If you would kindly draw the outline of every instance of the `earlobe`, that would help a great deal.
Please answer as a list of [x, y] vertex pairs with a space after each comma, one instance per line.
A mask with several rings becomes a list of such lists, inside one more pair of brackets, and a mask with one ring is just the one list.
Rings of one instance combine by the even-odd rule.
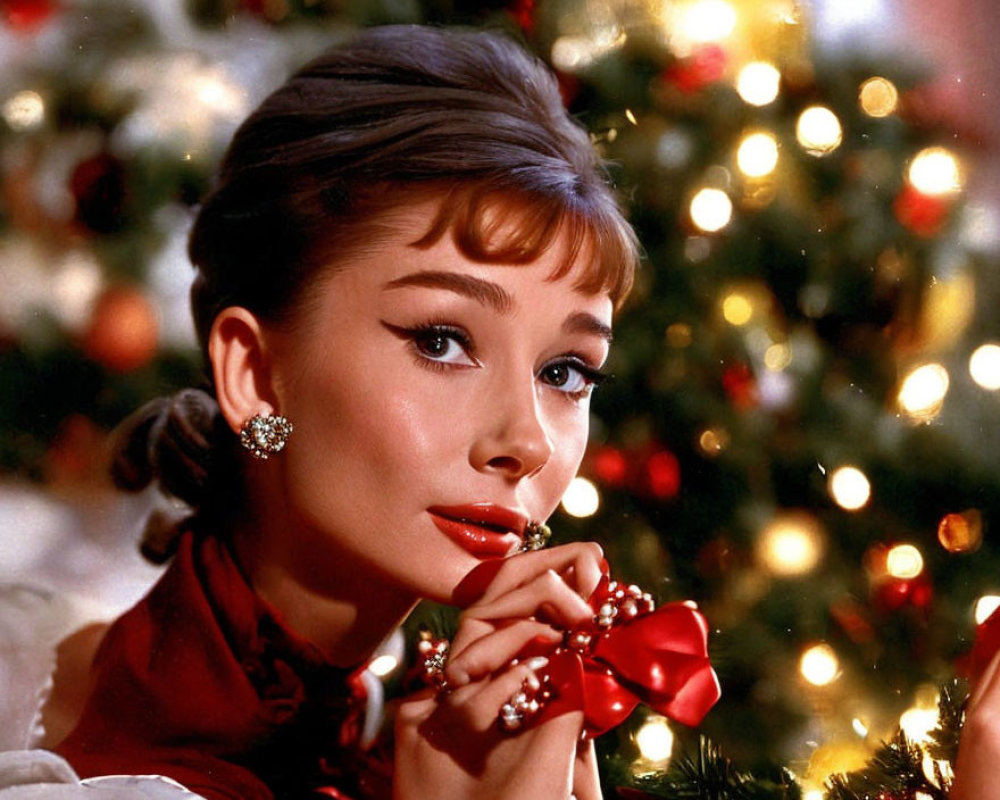
[[244, 421], [256, 413], [267, 414], [275, 410], [269, 365], [262, 328], [257, 318], [245, 308], [232, 306], [222, 310], [215, 319], [209, 337], [208, 348], [220, 410], [232, 430], [238, 434]]

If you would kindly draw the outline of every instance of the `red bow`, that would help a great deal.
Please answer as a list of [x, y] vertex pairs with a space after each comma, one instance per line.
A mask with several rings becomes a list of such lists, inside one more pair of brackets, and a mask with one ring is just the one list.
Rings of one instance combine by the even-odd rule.
[[[676, 602], [652, 610], [652, 599], [635, 587], [619, 587], [605, 573], [589, 601], [595, 614], [592, 622], [583, 628], [567, 633], [561, 645], [537, 641], [520, 654], [522, 658], [544, 655], [550, 660], [538, 676], [550, 698], [533, 719], [538, 722], [576, 709], [584, 712], [584, 734], [592, 738], [622, 723], [640, 702], [683, 724], [697, 725], [721, 695], [719, 684], [707, 654], [707, 621], [690, 603]], [[456, 594], [466, 603], [488, 583], [498, 567], [487, 561], [471, 573]]]
[[590, 599], [596, 621], [586, 628], [568, 633], [564, 644], [547, 653], [549, 660], [545, 673], [553, 690], [553, 699], [539, 714], [543, 720], [573, 710], [584, 710], [585, 736], [595, 737], [622, 723], [640, 702], [683, 724], [696, 726], [720, 696], [720, 686], [707, 654], [707, 624], [705, 619], [690, 603], [671, 603], [645, 613], [640, 612], [602, 628], [596, 620], [609, 595], [609, 586], [615, 588], [606, 575]]

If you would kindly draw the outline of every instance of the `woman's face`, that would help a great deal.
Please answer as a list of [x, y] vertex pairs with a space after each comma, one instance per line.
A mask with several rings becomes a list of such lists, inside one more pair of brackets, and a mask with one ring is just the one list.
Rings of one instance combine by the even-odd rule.
[[469, 261], [446, 236], [428, 250], [408, 245], [425, 231], [430, 211], [422, 208], [410, 211], [393, 234], [325, 279], [293, 332], [269, 332], [279, 412], [294, 422], [295, 430], [285, 450], [262, 467], [277, 470], [293, 531], [288, 532], [290, 568], [318, 593], [335, 595], [347, 586], [369, 585], [374, 596], [382, 590], [447, 602], [458, 581], [484, 558], [514, 554], [527, 520], [543, 521], [553, 512], [580, 463], [588, 433], [589, 396], [609, 347], [612, 303], [606, 294], [585, 294], [572, 288], [579, 275], [577, 267], [560, 280], [549, 279], [563, 252], [559, 245], [530, 265], [488, 265]]

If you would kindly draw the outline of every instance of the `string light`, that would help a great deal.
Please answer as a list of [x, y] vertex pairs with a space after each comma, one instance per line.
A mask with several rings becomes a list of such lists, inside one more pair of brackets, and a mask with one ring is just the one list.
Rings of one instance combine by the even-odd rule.
[[923, 558], [919, 550], [913, 544], [902, 544], [892, 547], [886, 555], [886, 569], [889, 575], [896, 578], [906, 580], [916, 578], [923, 571], [924, 563]]
[[860, 718], [852, 718], [852, 728], [859, 737], [866, 738], [868, 734], [868, 727]]
[[619, 48], [625, 43], [627, 36], [623, 29], [616, 24], [602, 24], [594, 27], [588, 35], [560, 35], [553, 43], [550, 54], [553, 65], [562, 70], [570, 72], [585, 68], [601, 57]]
[[903, 381], [898, 394], [898, 403], [901, 409], [914, 420], [925, 421], [931, 419], [939, 413], [948, 390], [950, 381], [947, 370], [940, 364], [933, 363], [923, 365], [912, 370]]
[[764, 528], [757, 543], [756, 550], [758, 559], [771, 573], [783, 577], [791, 577], [803, 575], [812, 570], [818, 563], [824, 546], [821, 528], [813, 517], [803, 512], [787, 512], [777, 516]]
[[843, 133], [839, 119], [830, 109], [823, 106], [813, 106], [804, 110], [798, 118], [796, 129], [797, 140], [810, 155], [823, 156], [832, 152], [841, 144]]
[[974, 608], [974, 618], [977, 625], [984, 623], [1000, 606], [1000, 596], [994, 595], [982, 595], [976, 602]]
[[863, 111], [871, 117], [880, 118], [889, 116], [896, 110], [898, 103], [898, 91], [893, 83], [884, 77], [874, 77], [865, 81], [861, 86], [859, 92], [859, 103]]
[[28, 131], [39, 127], [44, 120], [45, 106], [43, 99], [36, 91], [24, 90], [16, 93], [6, 100], [2, 108], [2, 115], [10, 128], [16, 131]]
[[700, 230], [711, 233], [719, 231], [728, 225], [731, 219], [733, 210], [732, 202], [727, 194], [723, 190], [712, 188], [703, 188], [695, 194], [690, 204], [690, 215], [693, 222]]
[[801, 657], [799, 667], [803, 678], [812, 685], [820, 687], [829, 685], [839, 676], [840, 668], [839, 660], [834, 650], [828, 644], [820, 643], [807, 649]]
[[740, 70], [737, 80], [737, 91], [741, 98], [750, 105], [759, 106], [768, 105], [776, 99], [780, 90], [780, 72], [775, 66], [767, 62], [750, 62]]
[[969, 372], [974, 381], [982, 388], [992, 391], [1000, 389], [1000, 345], [993, 343], [988, 343], [979, 347], [974, 351], [969, 360]]
[[658, 715], [650, 715], [635, 734], [635, 742], [643, 759], [653, 762], [665, 762], [671, 757], [674, 741], [674, 735], [665, 718]]
[[911, 743], [921, 744], [930, 741], [930, 732], [938, 726], [938, 711], [932, 708], [912, 707], [902, 713], [899, 720], [899, 726]]
[[600, 505], [600, 495], [595, 485], [584, 477], [576, 477], [570, 483], [562, 498], [562, 505], [565, 511], [572, 516], [580, 518], [592, 516], [596, 513]]
[[776, 372], [780, 372], [789, 366], [792, 360], [792, 348], [788, 343], [780, 342], [769, 345], [764, 353], [764, 362], [766, 367], [770, 370]]
[[746, 136], [740, 144], [737, 153], [737, 164], [742, 173], [748, 177], [755, 178], [761, 178], [773, 172], [777, 165], [778, 159], [778, 145], [774, 136], [766, 132], [758, 132]]
[[842, 466], [831, 472], [828, 478], [828, 490], [831, 496], [840, 507], [846, 510], [853, 511], [861, 509], [868, 503], [871, 493], [871, 485], [866, 475], [858, 468], [851, 466]]
[[724, 297], [722, 304], [722, 310], [723, 316], [728, 323], [737, 327], [745, 325], [751, 320], [754, 311], [752, 302], [747, 296], [739, 292], [733, 292]]

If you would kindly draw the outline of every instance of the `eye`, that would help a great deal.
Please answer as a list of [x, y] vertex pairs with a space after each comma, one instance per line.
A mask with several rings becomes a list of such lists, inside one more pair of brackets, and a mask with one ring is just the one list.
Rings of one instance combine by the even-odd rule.
[[539, 373], [539, 379], [544, 383], [568, 395], [574, 399], [580, 399], [589, 396], [595, 386], [605, 381], [608, 377], [605, 373], [587, 365], [577, 358], [571, 357], [551, 362], [543, 367]]
[[398, 337], [409, 342], [416, 356], [424, 363], [430, 362], [433, 365], [480, 366], [472, 354], [473, 349], [471, 339], [463, 329], [451, 325], [431, 324], [408, 328], [396, 326], [383, 322], [384, 326]]

